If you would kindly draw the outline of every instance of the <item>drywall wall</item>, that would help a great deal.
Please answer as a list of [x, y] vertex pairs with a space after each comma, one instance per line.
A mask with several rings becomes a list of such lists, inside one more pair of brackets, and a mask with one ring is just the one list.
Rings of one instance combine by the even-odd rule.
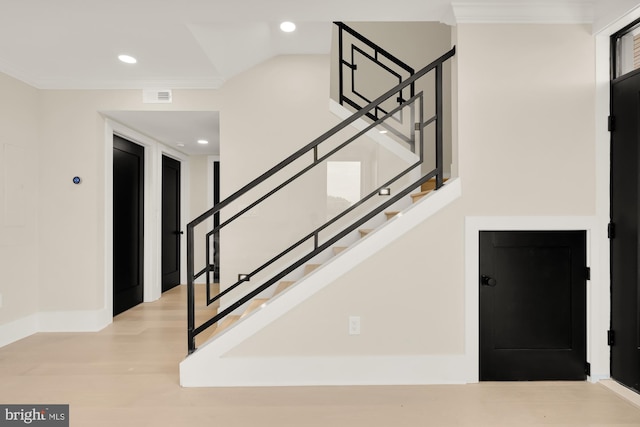
[[[4, 117], [11, 118], [9, 138], [19, 140], [13, 134], [36, 144], [32, 157], [46, 159], [33, 167], [38, 173], [28, 176], [34, 180], [33, 190], [37, 196], [30, 199], [39, 202], [33, 208], [37, 243], [28, 254], [20, 254], [20, 259], [29, 265], [36, 288], [40, 303], [32, 299], [34, 309], [44, 314], [50, 329], [71, 330], [76, 327], [93, 329], [109, 319], [110, 262], [109, 227], [109, 185], [111, 174], [108, 127], [104, 115], [111, 111], [220, 111], [223, 122], [222, 131], [224, 167], [221, 183], [224, 198], [296, 149], [321, 134], [338, 121], [327, 109], [329, 63], [327, 56], [292, 56], [276, 58], [237, 77], [219, 90], [173, 90], [173, 104], [143, 104], [140, 91], [130, 90], [50, 90], [38, 91], [11, 79], [3, 80], [12, 101], [2, 106], [12, 110]], [[289, 219], [282, 223], [282, 217], [265, 215], [266, 223], [259, 224], [260, 239], [254, 247], [272, 250], [273, 239], [268, 234], [279, 236], [281, 227], [290, 225]], [[154, 282], [159, 266], [154, 253], [145, 255], [145, 278]], [[196, 181], [191, 192], [193, 216], [204, 210], [202, 192]], [[225, 254], [242, 259], [246, 256], [248, 247], [230, 239]], [[188, 173], [191, 182], [206, 178], [204, 159], [194, 159], [194, 170]], [[324, 207], [324, 203], [302, 207], [309, 215], [308, 223], [323, 217]], [[227, 258], [225, 271], [232, 276], [245, 269]], [[159, 159], [160, 148], [142, 136], [140, 143], [149, 146], [154, 159]], [[321, 188], [327, 182], [320, 169], [309, 185]], [[147, 207], [157, 209], [157, 195], [153, 195]], [[74, 175], [83, 178], [80, 186], [72, 183]], [[243, 226], [238, 242], [248, 234]], [[289, 200], [277, 209], [291, 208]], [[156, 228], [150, 227], [146, 236], [153, 236]], [[19, 285], [10, 284], [7, 296]], [[157, 176], [156, 170], [150, 170], [151, 181]]]
[[[220, 91], [224, 101], [221, 117], [221, 157], [223, 164], [221, 182], [223, 197], [228, 196], [296, 151], [308, 144], [338, 123], [338, 119], [328, 111], [329, 76], [330, 66], [328, 56], [282, 56], [269, 61], [230, 80]], [[239, 273], [249, 273], [317, 227], [326, 220], [326, 163], [322, 162], [307, 174], [223, 229], [220, 237], [224, 244], [221, 253], [221, 288], [225, 288], [236, 281]], [[313, 162], [313, 151], [289, 166], [280, 169], [276, 177], [247, 196], [239, 199], [223, 211], [223, 220], [249, 205], [253, 200]], [[376, 144], [368, 140], [355, 142], [352, 147], [331, 158], [331, 160], [363, 161], [363, 179], [373, 181], [378, 163], [369, 161], [378, 157]], [[319, 149], [319, 157], [358, 131], [354, 128], [347, 128]], [[266, 278], [273, 269], [266, 269], [241, 287], [241, 292], [232, 293], [228, 301]], [[296, 255], [295, 250], [281, 260], [278, 266], [285, 266]], [[312, 239], [300, 249], [307, 252], [312, 248]]]
[[[40, 193], [38, 184], [40, 157], [38, 149], [39, 123], [39, 95], [38, 91], [4, 74], [0, 74], [0, 155], [0, 269], [2, 276], [0, 283], [0, 291], [2, 301], [0, 307], [0, 325], [25, 318], [37, 312], [39, 296], [38, 288], [39, 274], [38, 268], [39, 256], [37, 249], [39, 229], [37, 213]], [[1, 346], [4, 337], [0, 337]]]
[[[591, 216], [595, 214], [595, 143], [593, 117], [595, 105], [594, 39], [585, 25], [487, 25], [458, 25], [458, 106], [460, 174], [463, 184], [462, 198], [340, 279], [225, 355], [247, 360], [263, 357], [280, 358], [324, 356], [330, 358], [369, 355], [447, 355], [452, 360], [467, 354], [466, 335], [477, 329], [477, 323], [465, 317], [474, 311], [465, 305], [466, 284], [465, 269], [465, 218], [471, 216], [538, 217]], [[353, 315], [360, 316], [362, 333], [356, 337], [348, 335], [348, 318]], [[330, 372], [339, 378], [342, 373]]]
[[[105, 289], [112, 285], [104, 278], [109, 275], [104, 266], [110, 254], [105, 254], [105, 211], [109, 209], [105, 189], [112, 173], [106, 165], [110, 154], [105, 135], [105, 119], [100, 112], [117, 110], [180, 111], [215, 111], [218, 107], [211, 91], [184, 90], [173, 92], [173, 104], [143, 104], [140, 91], [124, 90], [106, 91], [41, 91], [42, 133], [41, 156], [48, 161], [41, 164], [39, 185], [40, 191], [39, 221], [41, 225], [39, 247], [41, 276], [40, 289], [41, 299], [40, 308], [41, 312], [67, 312], [101, 310], [110, 302], [105, 301]], [[157, 270], [158, 263], [151, 258], [144, 271]], [[77, 175], [82, 177], [82, 184], [75, 187], [70, 179]], [[156, 202], [149, 206], [159, 207]]]

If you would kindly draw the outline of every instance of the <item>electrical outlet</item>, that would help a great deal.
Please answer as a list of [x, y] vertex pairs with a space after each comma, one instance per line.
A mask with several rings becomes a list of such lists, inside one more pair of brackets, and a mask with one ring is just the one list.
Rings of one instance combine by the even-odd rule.
[[349, 335], [359, 335], [361, 330], [361, 320], [359, 316], [350, 316], [349, 319]]

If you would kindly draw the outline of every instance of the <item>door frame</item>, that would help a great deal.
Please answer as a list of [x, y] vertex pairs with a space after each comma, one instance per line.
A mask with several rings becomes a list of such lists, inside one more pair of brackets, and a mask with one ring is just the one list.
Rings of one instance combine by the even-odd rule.
[[[104, 298], [106, 310], [112, 310], [113, 302], [113, 256], [113, 134], [118, 135], [144, 147], [145, 151], [144, 166], [144, 261], [143, 266], [144, 283], [143, 288], [144, 302], [155, 301], [161, 297], [161, 230], [162, 156], [165, 155], [181, 162], [181, 226], [186, 228], [186, 220], [189, 216], [189, 157], [184, 154], [110, 119], [105, 117], [104, 212]], [[186, 284], [186, 239], [181, 240], [181, 282]], [[112, 314], [109, 323], [113, 320]]]
[[587, 266], [591, 268], [591, 280], [587, 280], [587, 360], [591, 365], [591, 374], [588, 378], [592, 383], [609, 377], [608, 349], [606, 341], [606, 333], [609, 322], [609, 312], [603, 313], [603, 299], [609, 300], [608, 281], [601, 281], [602, 277], [606, 277], [608, 272], [603, 270], [601, 264], [592, 260], [601, 259], [602, 243], [596, 238], [599, 225], [598, 218], [594, 216], [562, 217], [497, 217], [469, 217], [465, 218], [465, 365], [468, 382], [479, 382], [479, 338], [480, 334], [479, 321], [479, 262], [480, 258], [479, 247], [479, 231], [566, 230], [583, 230], [587, 232]]

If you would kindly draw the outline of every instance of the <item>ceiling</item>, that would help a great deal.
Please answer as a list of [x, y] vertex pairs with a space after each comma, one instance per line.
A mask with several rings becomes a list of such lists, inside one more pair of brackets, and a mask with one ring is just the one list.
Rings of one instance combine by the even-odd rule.
[[[332, 21], [436, 21], [451, 22], [453, 17], [451, 0], [199, 0], [5, 0], [0, 0], [0, 71], [41, 89], [139, 89], [218, 88], [229, 78], [274, 56], [285, 54], [328, 54], [330, 49]], [[210, 131], [218, 127], [204, 119], [201, 113], [182, 113], [177, 121], [169, 113], [109, 112], [114, 119], [154, 138], [173, 145], [199, 134], [193, 124], [202, 123]], [[594, 0], [492, 0], [463, 0], [466, 6], [552, 4], [555, 9], [567, 5], [590, 9]], [[277, 26], [284, 20], [294, 21], [298, 27], [294, 33], [282, 33]], [[119, 53], [137, 57], [138, 64], [124, 64], [117, 60]], [[203, 154], [203, 147], [196, 147], [192, 153], [189, 148], [181, 149], [189, 154]], [[191, 126], [181, 133], [175, 126], [183, 121]], [[213, 154], [214, 142], [204, 154]], [[217, 114], [212, 113], [207, 119], [217, 121]]]

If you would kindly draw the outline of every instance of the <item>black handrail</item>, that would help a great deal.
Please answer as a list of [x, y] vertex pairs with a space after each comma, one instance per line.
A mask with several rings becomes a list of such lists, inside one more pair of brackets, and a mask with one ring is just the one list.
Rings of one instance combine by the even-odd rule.
[[[187, 226], [187, 239], [188, 321], [188, 340], [189, 352], [195, 351], [195, 337], [204, 330], [309, 260], [389, 206], [410, 192], [418, 185], [435, 176], [437, 189], [442, 185], [442, 100], [442, 65], [455, 54], [455, 47], [400, 84], [386, 92], [368, 105], [288, 157], [192, 221]], [[380, 105], [395, 94], [407, 87], [432, 70], [436, 70], [436, 115], [425, 122], [422, 116], [422, 107], [420, 120], [416, 125], [422, 140], [424, 127], [431, 122], [436, 121], [436, 168], [402, 191], [321, 245], [318, 244], [318, 234], [342, 217], [375, 195], [379, 189], [389, 185], [423, 162], [422, 150], [420, 150], [420, 160], [380, 187], [350, 208], [301, 239], [295, 244], [253, 271], [249, 276], [253, 275], [265, 268], [309, 238], [314, 237], [314, 250], [286, 268], [253, 291], [243, 297], [200, 326], [195, 326], [195, 300], [194, 281], [200, 276], [211, 271], [208, 252], [205, 267], [196, 274], [194, 262], [194, 228], [218, 212], [274, 175], [280, 170], [311, 151], [315, 151], [314, 162], [261, 197], [240, 212], [245, 213], [318, 164], [327, 157], [352, 142], [372, 128], [382, 123], [400, 109], [404, 108], [422, 98], [422, 93], [415, 95], [381, 118], [378, 118], [363, 131], [318, 160], [316, 151], [318, 146]], [[240, 216], [235, 215], [206, 234], [206, 242], [223, 227]], [[240, 280], [216, 297], [207, 297], [208, 303], [217, 299], [245, 281]]]
[[[299, 240], [277, 255], [253, 271], [245, 275], [245, 279], [238, 281], [214, 297], [207, 300], [209, 304], [216, 301], [276, 261], [292, 251], [310, 239], [314, 237], [316, 250], [318, 246], [317, 242], [319, 233], [332, 225], [359, 207], [379, 193], [381, 189], [386, 188], [397, 181], [423, 162], [423, 153], [421, 150], [419, 160], [412, 164], [391, 179], [385, 182], [355, 203]], [[307, 171], [347, 145], [368, 132], [404, 106], [399, 106], [382, 118], [362, 130], [342, 144], [316, 160], [313, 164], [304, 169], [293, 177], [296, 177]], [[418, 99], [422, 100], [423, 95], [420, 93], [407, 101], [407, 105]], [[207, 237], [214, 234], [222, 228], [225, 224], [225, 222], [208, 233]], [[281, 184], [275, 189], [278, 190], [285, 185]], [[263, 200], [267, 197], [263, 196], [258, 200]], [[273, 189], [268, 195], [275, 193]], [[287, 183], [293, 180], [289, 179]]]

